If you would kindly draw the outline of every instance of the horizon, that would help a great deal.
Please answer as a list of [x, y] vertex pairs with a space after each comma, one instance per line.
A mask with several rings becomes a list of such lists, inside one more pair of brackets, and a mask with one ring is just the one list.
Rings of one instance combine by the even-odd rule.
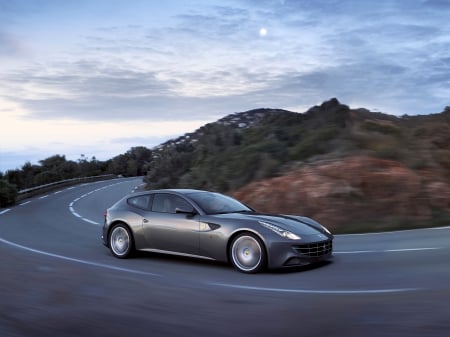
[[448, 44], [450, 40], [450, 3], [441, 1], [413, 1], [383, 0], [378, 2], [353, 0], [335, 1], [266, 1], [222, 0], [212, 3], [206, 0], [189, 1], [169, 0], [161, 4], [137, 0], [131, 4], [121, 0], [39, 1], [0, 0], [0, 111], [3, 127], [0, 136], [0, 171], [19, 169], [27, 162], [35, 163], [58, 153], [75, 162], [82, 155], [104, 161], [138, 146], [152, 148], [230, 114], [268, 107], [301, 113], [333, 97], [352, 108], [362, 108], [397, 116], [441, 113], [450, 103], [450, 76]]

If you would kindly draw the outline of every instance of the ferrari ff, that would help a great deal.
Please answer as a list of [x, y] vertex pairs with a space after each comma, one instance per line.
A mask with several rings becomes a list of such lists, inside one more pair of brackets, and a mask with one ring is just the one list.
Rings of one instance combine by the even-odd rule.
[[120, 200], [106, 211], [102, 239], [104, 245], [108, 247], [113, 255], [118, 258], [128, 258], [135, 250], [165, 253], [208, 259], [231, 263], [238, 271], [246, 273], [256, 273], [267, 268], [271, 269], [305, 265], [329, 259], [332, 255], [333, 236], [326, 228], [310, 218], [300, 216], [265, 214], [259, 213], [248, 206], [228, 196], [214, 192], [186, 189], [169, 189], [141, 192], [129, 195]]

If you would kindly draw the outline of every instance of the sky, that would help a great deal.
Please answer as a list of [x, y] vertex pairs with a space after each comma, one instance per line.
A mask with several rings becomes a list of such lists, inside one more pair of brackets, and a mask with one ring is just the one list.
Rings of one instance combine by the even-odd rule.
[[276, 108], [302, 112], [333, 97], [353, 108], [361, 107], [398, 116], [438, 113], [450, 104], [450, 0], [164, 0], [0, 0], [0, 172], [22, 167], [26, 162], [34, 163], [56, 154], [65, 155], [68, 160], [77, 160], [83, 157], [107, 160], [136, 146], [153, 147], [169, 139], [177, 137], [230, 114], [258, 108]]

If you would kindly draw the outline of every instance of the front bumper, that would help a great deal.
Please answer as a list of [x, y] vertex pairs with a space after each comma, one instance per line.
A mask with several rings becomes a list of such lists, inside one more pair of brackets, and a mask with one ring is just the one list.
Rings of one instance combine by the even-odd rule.
[[270, 269], [277, 268], [301, 266], [312, 264], [328, 260], [332, 257], [333, 243], [332, 237], [321, 241], [302, 242], [300, 241], [292, 242], [275, 242], [270, 245], [269, 250], [270, 252], [268, 260], [268, 266]]

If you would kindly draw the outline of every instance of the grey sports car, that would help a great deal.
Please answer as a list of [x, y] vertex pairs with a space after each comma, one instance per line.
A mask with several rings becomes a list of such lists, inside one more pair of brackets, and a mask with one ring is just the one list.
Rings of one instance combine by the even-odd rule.
[[105, 246], [109, 247], [113, 255], [119, 258], [126, 258], [135, 250], [165, 253], [204, 258], [231, 263], [238, 270], [245, 273], [256, 273], [267, 267], [272, 268], [299, 266], [318, 262], [331, 258], [333, 236], [327, 229], [312, 219], [300, 216], [263, 214], [257, 212], [237, 200], [219, 193], [198, 190], [180, 189], [141, 192], [129, 195], [120, 200], [106, 211], [102, 239]]

